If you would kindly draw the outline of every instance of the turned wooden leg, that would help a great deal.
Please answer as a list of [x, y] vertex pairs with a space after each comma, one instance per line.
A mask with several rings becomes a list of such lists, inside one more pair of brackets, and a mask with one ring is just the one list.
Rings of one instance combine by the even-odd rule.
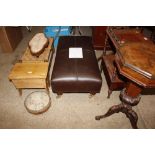
[[107, 98], [111, 98], [110, 97], [112, 93], [112, 90], [108, 89], [108, 94]]
[[49, 81], [50, 80], [46, 79], [46, 90], [48, 94], [50, 94], [49, 89]]
[[98, 63], [101, 59], [102, 61], [103, 54], [98, 58], [97, 59]]
[[89, 96], [89, 98], [91, 98], [97, 93], [90, 93]]
[[18, 89], [19, 95], [22, 96], [22, 89], [20, 89], [22, 88]]
[[50, 94], [49, 89], [50, 88], [46, 87], [46, 90], [48, 94]]
[[103, 62], [101, 60], [100, 69], [101, 74], [103, 70]]
[[51, 83], [49, 79], [51, 78], [48, 78], [47, 81], [48, 87], [51, 87]]
[[[115, 81], [115, 80], [117, 76], [116, 68], [115, 66], [114, 70], [111, 81]], [[108, 94], [107, 98], [111, 98], [110, 97], [112, 93], [112, 89], [111, 91], [112, 88], [109, 88], [108, 90]]]
[[102, 60], [103, 55], [106, 55], [106, 51], [108, 38], [108, 35], [106, 34], [104, 47], [102, 55], [96, 60], [100, 61], [101, 58]]
[[104, 47], [103, 54], [104, 55], [106, 55], [106, 51], [108, 38], [108, 35], [106, 34]]
[[57, 94], [56, 98], [58, 99], [59, 98], [64, 94], [60, 92], [58, 93]]

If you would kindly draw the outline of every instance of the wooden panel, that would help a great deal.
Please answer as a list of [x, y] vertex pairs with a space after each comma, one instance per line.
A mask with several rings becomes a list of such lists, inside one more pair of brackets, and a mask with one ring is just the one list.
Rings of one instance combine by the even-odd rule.
[[19, 27], [0, 27], [0, 44], [2, 48], [3, 51], [6, 52], [13, 52], [14, 50], [17, 46], [21, 40], [22, 39], [22, 35], [21, 28]]
[[96, 26], [94, 27], [93, 28], [93, 37], [92, 35], [93, 39], [93, 43], [94, 49], [102, 49], [103, 51], [105, 43], [106, 32], [107, 26]]
[[25, 52], [22, 57], [21, 61], [24, 62], [28, 62], [41, 61], [48, 62], [49, 60], [50, 54], [53, 44], [53, 38], [49, 38], [49, 44], [47, 48], [45, 48], [44, 52], [38, 57], [32, 55], [28, 46]]
[[13, 48], [12, 48], [7, 36], [5, 29], [2, 27], [0, 29], [0, 46], [2, 47], [2, 51], [7, 52], [12, 52], [13, 50]]
[[31, 79], [36, 78], [34, 79], [38, 78], [36, 79], [40, 78], [44, 78], [45, 79], [47, 75], [48, 71], [48, 64], [50, 63], [46, 62], [41, 62], [43, 63], [39, 62], [41, 63], [16, 63], [13, 68], [9, 76], [9, 78], [10, 80], [15, 79]]
[[147, 77], [151, 79], [155, 79], [155, 47], [154, 43], [151, 42], [137, 43], [132, 42], [134, 43], [129, 43], [120, 48], [119, 53], [120, 51], [121, 56], [123, 57], [123, 61], [124, 65]]
[[136, 29], [114, 29], [111, 27], [110, 26], [107, 30], [107, 34], [111, 41], [115, 47], [117, 49], [127, 43], [132, 42], [151, 42], [151, 40], [147, 39], [149, 38], [143, 37], [145, 36], [141, 33], [142, 32]]
[[46, 88], [46, 80], [44, 79], [19, 79], [17, 80], [12, 80], [12, 81], [16, 88]]
[[13, 49], [15, 49], [20, 41], [21, 41], [22, 37], [21, 27], [5, 27], [6, 32], [10, 43]]
[[137, 72], [136, 72], [133, 70], [132, 70], [128, 67], [123, 66], [122, 62], [121, 62], [119, 57], [117, 53], [116, 53], [115, 57], [115, 61], [119, 70], [120, 74], [126, 77], [139, 85], [145, 88], [155, 88], [155, 80], [152, 80], [142, 75]]

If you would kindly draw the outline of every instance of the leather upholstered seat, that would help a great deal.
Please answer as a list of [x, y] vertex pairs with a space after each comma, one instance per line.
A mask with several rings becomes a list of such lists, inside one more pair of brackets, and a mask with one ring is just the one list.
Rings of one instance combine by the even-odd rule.
[[[61, 94], [65, 92], [88, 92], [92, 94], [94, 94], [100, 92], [101, 87], [102, 83], [102, 79], [100, 73], [97, 61], [93, 47], [92, 43], [92, 39], [91, 37], [83, 36], [63, 36], [65, 37], [60, 37], [59, 40], [56, 56], [53, 70], [52, 74], [51, 83], [53, 92], [60, 94]], [[82, 47], [83, 53], [83, 58], [69, 58], [69, 48], [71, 47]]]

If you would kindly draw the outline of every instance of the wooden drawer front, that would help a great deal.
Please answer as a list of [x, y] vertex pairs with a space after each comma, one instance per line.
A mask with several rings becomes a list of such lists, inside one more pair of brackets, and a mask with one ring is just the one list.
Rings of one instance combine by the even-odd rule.
[[125, 84], [125, 79], [123, 80], [116, 72], [116, 75], [114, 75], [115, 73], [114, 74], [115, 68], [114, 64], [115, 56], [113, 55], [105, 55], [107, 56], [103, 56], [103, 60], [102, 62], [104, 74], [109, 88], [111, 90], [120, 90], [124, 88]]
[[16, 88], [46, 88], [46, 80], [44, 79], [20, 79], [16, 80], [12, 80], [12, 81], [14, 84]]

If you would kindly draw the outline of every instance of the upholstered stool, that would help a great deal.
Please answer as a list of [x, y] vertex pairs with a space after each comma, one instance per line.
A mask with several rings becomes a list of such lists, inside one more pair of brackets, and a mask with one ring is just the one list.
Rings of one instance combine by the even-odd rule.
[[[53, 92], [54, 92], [60, 95], [60, 94], [68, 92], [74, 93], [75, 92], [87, 92], [91, 94], [99, 93], [101, 88], [102, 82], [101, 74], [100, 73], [97, 60], [95, 54], [92, 43], [92, 39], [91, 37], [81, 36], [67, 36], [63, 37], [60, 37], [57, 50], [54, 66], [51, 79], [51, 84]], [[69, 58], [69, 48], [72, 47], [81, 47], [82, 49], [83, 54], [83, 58]]]

